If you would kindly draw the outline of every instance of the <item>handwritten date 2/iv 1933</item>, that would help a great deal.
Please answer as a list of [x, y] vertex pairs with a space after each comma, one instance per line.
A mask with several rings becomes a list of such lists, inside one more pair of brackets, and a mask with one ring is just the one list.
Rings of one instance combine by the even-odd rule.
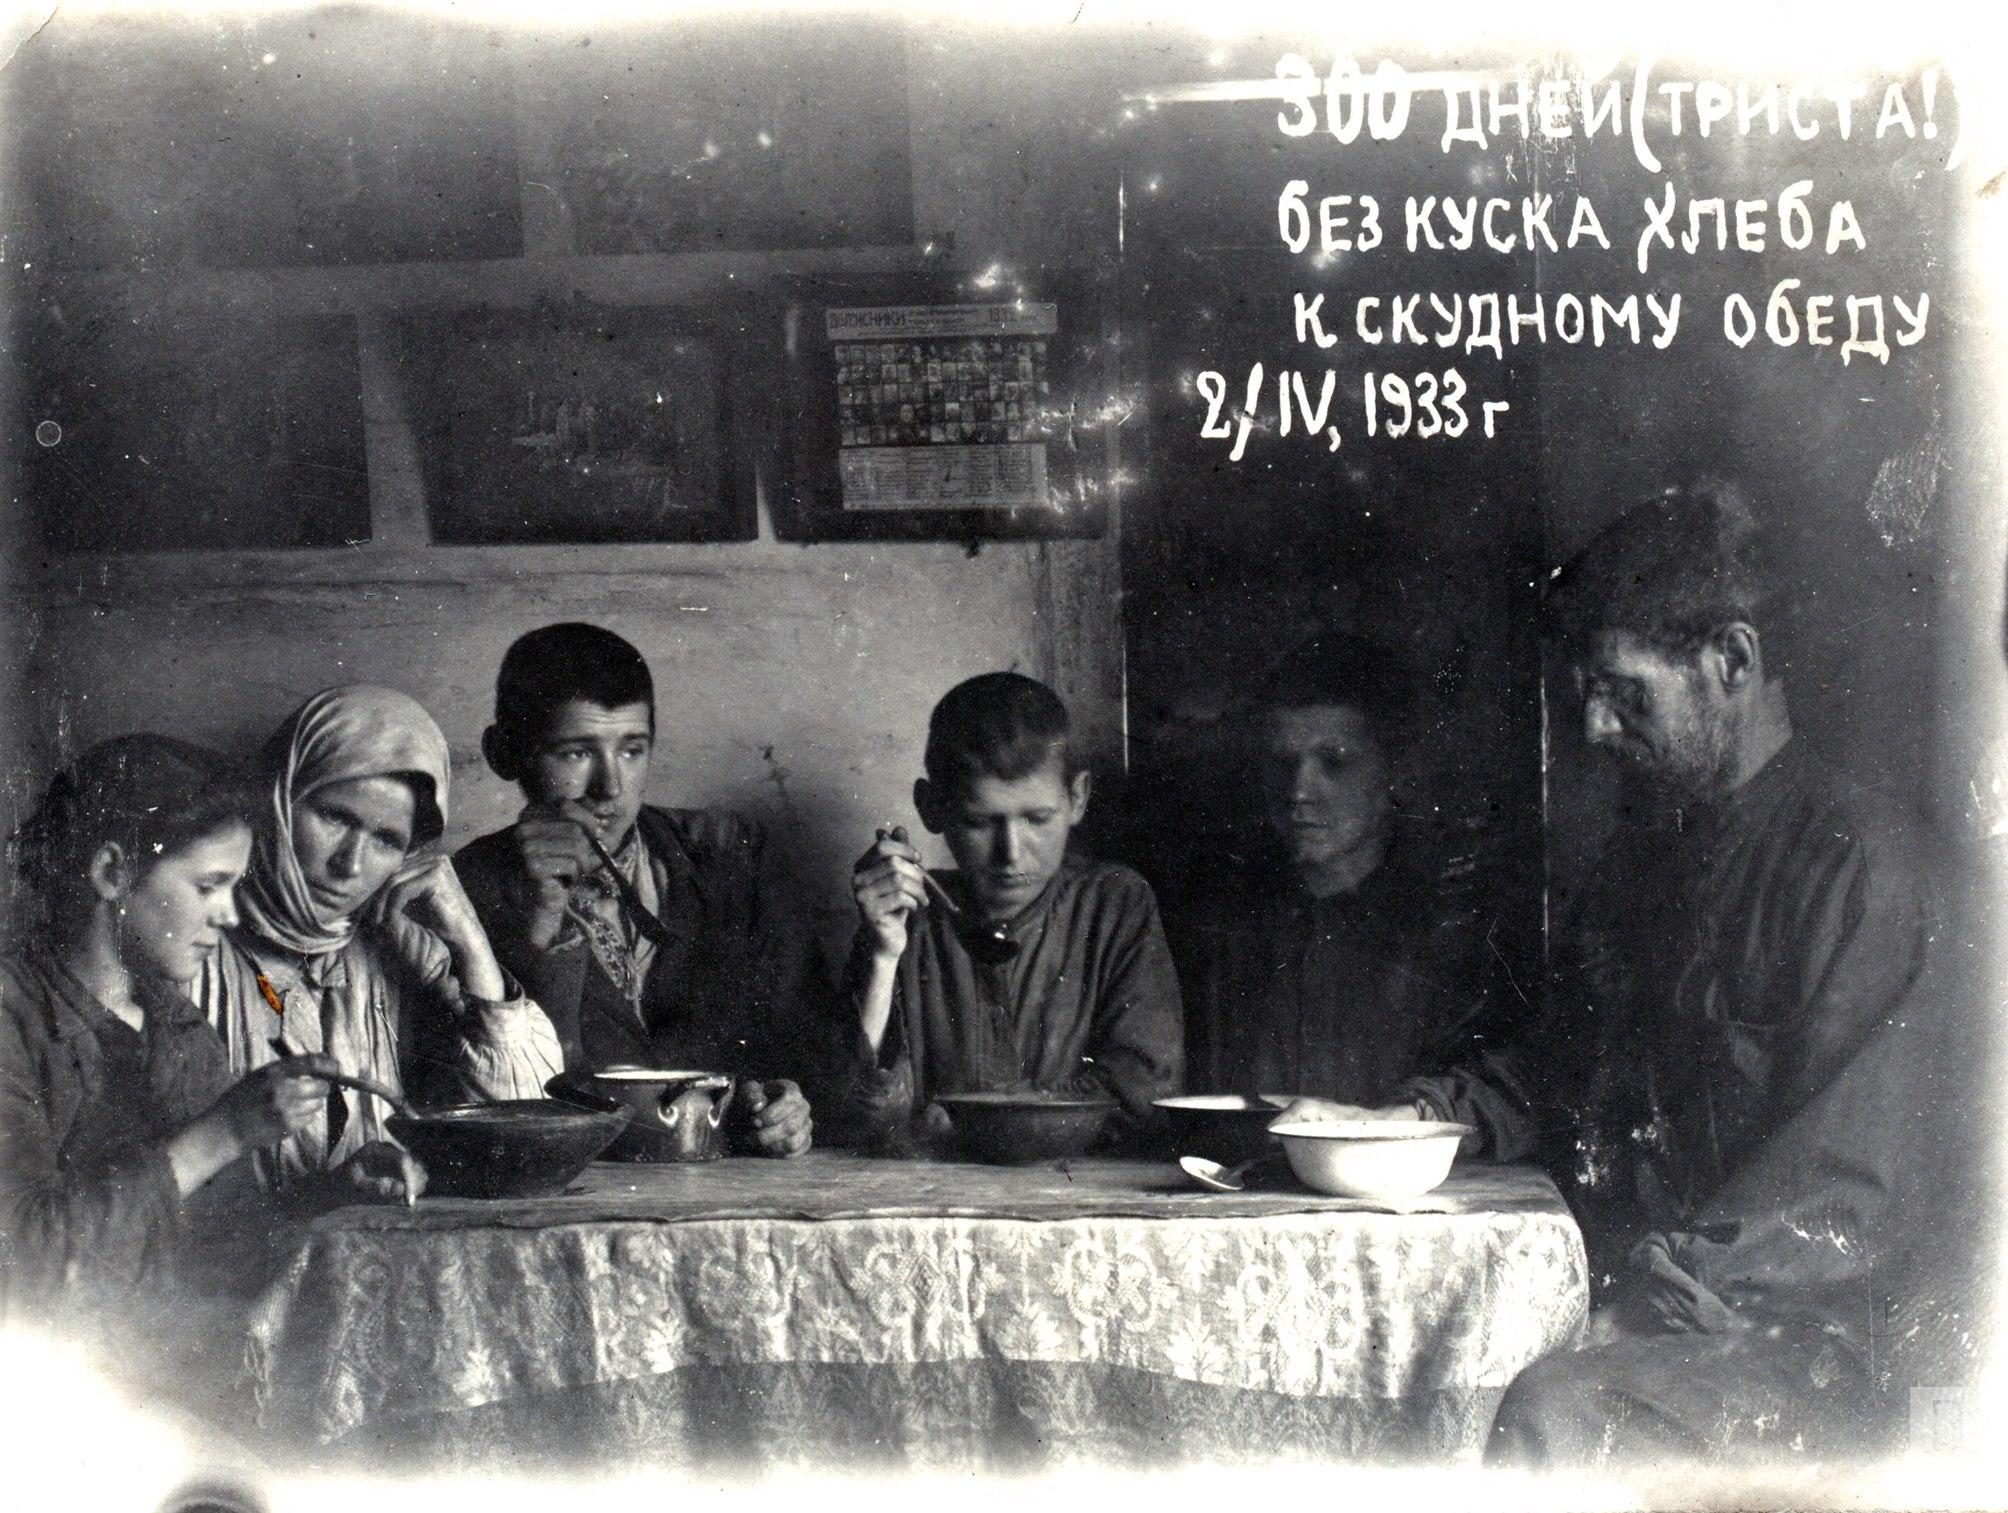
[[[1252, 364], [1239, 395], [1232, 395], [1226, 377], [1213, 369], [1199, 373], [1193, 381], [1208, 410], [1199, 432], [1203, 438], [1233, 442], [1229, 460], [1239, 462], [1253, 433], [1325, 441], [1327, 451], [1339, 450], [1343, 434], [1332, 413], [1340, 377], [1329, 367], [1316, 374], [1282, 368], [1270, 374], [1261, 363]], [[1364, 372], [1359, 389], [1367, 437], [1457, 439], [1472, 431], [1472, 416], [1466, 405], [1469, 387], [1457, 369], [1411, 374]], [[1483, 436], [1494, 436], [1498, 416], [1511, 407], [1506, 401], [1483, 401], [1477, 406]]]

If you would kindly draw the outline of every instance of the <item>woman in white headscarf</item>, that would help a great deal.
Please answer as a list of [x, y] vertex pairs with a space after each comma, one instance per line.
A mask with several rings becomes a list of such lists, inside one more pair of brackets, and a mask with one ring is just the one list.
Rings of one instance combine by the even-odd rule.
[[[505, 976], [447, 857], [427, 851], [445, 830], [450, 765], [447, 744], [432, 718], [410, 697], [389, 688], [353, 684], [317, 693], [290, 716], [267, 744], [260, 766], [271, 797], [237, 901], [241, 924], [229, 931], [196, 985], [196, 998], [223, 1036], [233, 1072], [238, 1074], [285, 1055], [326, 1053], [346, 1072], [367, 1076], [423, 1101], [485, 1101], [542, 1096], [543, 1083], [563, 1067], [559, 1042], [546, 1016]], [[413, 1197], [425, 1180], [415, 1160], [387, 1137], [384, 1100], [352, 1089], [331, 1088], [326, 1111], [279, 1149], [277, 1176], [284, 1183], [331, 1171], [360, 1194]]]

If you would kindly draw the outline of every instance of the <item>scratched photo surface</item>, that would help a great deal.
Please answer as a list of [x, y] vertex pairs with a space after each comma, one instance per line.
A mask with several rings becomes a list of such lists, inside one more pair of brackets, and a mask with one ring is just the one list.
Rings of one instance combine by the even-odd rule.
[[[1113, 1155], [1026, 1167], [852, 1156], [834, 1093], [799, 1159], [594, 1166], [557, 1193], [259, 1215], [217, 1240], [221, 1180], [185, 1202], [205, 1258], [112, 1331], [22, 1281], [59, 1222], [15, 1195], [0, 1220], [0, 1434], [29, 1484], [95, 1504], [300, 1507], [344, 1495], [583, 1499], [628, 1473], [682, 1496], [730, 1486], [984, 1498], [1039, 1475], [1082, 1495], [1332, 1496], [1516, 1506], [1981, 1506], [1998, 1501], [1999, 1012], [2008, 975], [2008, 531], [2001, 417], [2007, 48], [1947, 5], [1758, 23], [1727, 6], [1637, 20], [1549, 7], [1335, 20], [1308, 8], [1042, 3], [1022, 10], [641, 4], [56, 6], [9, 14], [0, 77], [0, 393], [10, 425], [0, 519], [0, 830], [28, 826], [56, 774], [104, 739], [147, 730], [246, 760], [317, 689], [379, 683], [416, 699], [442, 734], [440, 826], [413, 862], [516, 825], [527, 793], [495, 766], [496, 669], [525, 631], [586, 620], [628, 640], [654, 673], [649, 804], [736, 821], [767, 929], [798, 944], [820, 1010], [799, 1045], [855, 1039], [859, 853], [897, 824], [932, 870], [956, 863], [915, 811], [932, 707], [962, 679], [1008, 668], [1059, 693], [1091, 796], [1071, 844], [1148, 885], [1184, 997], [1182, 1090], [1317, 1096], [1405, 1035], [1424, 991], [1483, 1005], [1442, 1033], [1455, 1075], [1421, 1109], [1483, 1126], [1445, 1184], [1393, 1214], [1274, 1179], [1203, 1195], [1162, 1128]], [[1741, 723], [1681, 726], [1694, 689], [1581, 621], [1572, 593], [1637, 594], [1664, 558], [1595, 577], [1614, 522], [1672, 488], [1757, 523], [1774, 570]], [[1376, 820], [1401, 879], [1341, 959], [1311, 897], [1288, 892], [1273, 693], [1307, 644], [1385, 660], [1403, 696], [1372, 710]], [[1334, 1052], [1308, 1017], [1283, 1061], [1247, 1018], [1321, 971], [1336, 1015], [1389, 1015], [1369, 1050]], [[1610, 1148], [1540, 1114], [1489, 1124], [1503, 1088], [1638, 1116]], [[6, 960], [42, 961], [31, 891], [8, 853]], [[1650, 860], [1725, 840], [1752, 826], [1744, 868], [1681, 875]], [[18, 1088], [0, 1165], [40, 1161], [19, 1131], [57, 1105]], [[1728, 668], [1748, 647], [1709, 621], [1675, 651]], [[1616, 1374], [1573, 1380], [1537, 1433], [1532, 1391], [1593, 1356]], [[1638, 951], [1683, 1016], [1655, 1013], [1613, 960]], [[1625, 1203], [1688, 1215], [1612, 1244]], [[1702, 763], [1695, 789], [1641, 782], [1657, 758]], [[1384, 980], [1359, 967], [1393, 937], [1422, 943]], [[1648, 1323], [1614, 1323], [1633, 1270]], [[706, 944], [660, 947], [696, 980]]]

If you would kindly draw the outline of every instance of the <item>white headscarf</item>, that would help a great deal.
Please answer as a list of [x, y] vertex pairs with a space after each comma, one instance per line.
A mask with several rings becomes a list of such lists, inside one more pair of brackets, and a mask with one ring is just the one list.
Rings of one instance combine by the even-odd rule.
[[261, 766], [271, 785], [271, 812], [260, 826], [251, 866], [238, 892], [238, 910], [247, 928], [298, 956], [314, 957], [341, 949], [351, 937], [357, 912], [333, 921], [323, 919], [313, 902], [294, 847], [294, 807], [318, 788], [359, 778], [396, 776], [412, 780], [415, 792], [413, 851], [444, 834], [451, 763], [448, 746], [436, 723], [413, 698], [390, 688], [358, 684], [324, 690], [310, 698], [283, 723], [266, 746]]

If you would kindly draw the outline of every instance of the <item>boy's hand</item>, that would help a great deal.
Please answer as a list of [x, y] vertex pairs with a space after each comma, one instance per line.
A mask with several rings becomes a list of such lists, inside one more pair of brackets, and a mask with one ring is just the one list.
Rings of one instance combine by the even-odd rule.
[[539, 951], [549, 949], [563, 927], [569, 891], [578, 878], [600, 865], [584, 827], [592, 822], [590, 812], [574, 800], [555, 805], [528, 805], [510, 832], [517, 850], [523, 883], [519, 903], [525, 912], [526, 933], [531, 946]]
[[854, 866], [852, 887], [862, 923], [873, 937], [873, 952], [881, 961], [897, 961], [907, 945], [909, 916], [927, 903], [927, 894], [919, 853], [909, 844], [904, 826], [880, 827], [876, 841]]
[[795, 1083], [784, 1078], [765, 1082], [746, 1080], [739, 1083], [738, 1096], [752, 1143], [761, 1154], [782, 1157], [800, 1155], [811, 1147], [813, 1123], [809, 1104]]

